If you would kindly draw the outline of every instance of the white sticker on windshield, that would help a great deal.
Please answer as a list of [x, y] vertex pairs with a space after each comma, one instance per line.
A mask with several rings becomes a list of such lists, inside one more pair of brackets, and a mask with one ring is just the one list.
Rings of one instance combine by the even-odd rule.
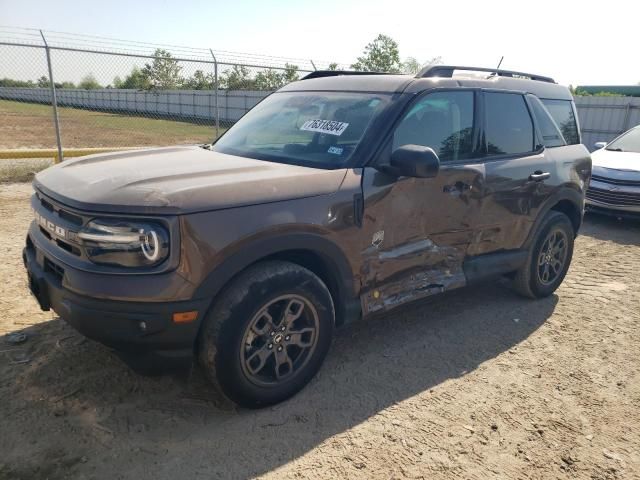
[[343, 148], [338, 147], [334, 146], [330, 146], [328, 150], [328, 153], [338, 155], [342, 155], [343, 151]]
[[299, 130], [316, 132], [339, 136], [344, 132], [349, 125], [349, 123], [334, 121], [316, 119], [312, 119], [305, 122]]

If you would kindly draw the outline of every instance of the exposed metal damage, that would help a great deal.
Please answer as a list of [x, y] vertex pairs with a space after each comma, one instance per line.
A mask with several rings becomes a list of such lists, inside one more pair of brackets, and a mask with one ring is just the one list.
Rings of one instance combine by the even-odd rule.
[[[464, 286], [466, 281], [462, 267], [463, 251], [455, 247], [439, 246], [430, 239], [423, 238], [402, 244], [387, 250], [378, 250], [372, 245], [362, 253], [370, 259], [362, 271], [367, 284], [373, 286], [361, 295], [363, 311], [369, 313], [386, 310], [410, 301]], [[413, 274], [407, 274], [408, 270], [415, 270]]]

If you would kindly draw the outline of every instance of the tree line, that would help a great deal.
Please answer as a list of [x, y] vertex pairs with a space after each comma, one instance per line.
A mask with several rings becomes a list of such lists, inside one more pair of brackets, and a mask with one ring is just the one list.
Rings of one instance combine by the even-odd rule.
[[[207, 90], [215, 88], [215, 74], [198, 69], [190, 76], [185, 76], [179, 61], [167, 50], [157, 49], [154, 53], [152, 61], [141, 68], [134, 66], [128, 75], [123, 78], [116, 76], [110, 85], [101, 85], [93, 74], [88, 74], [77, 84], [67, 81], [55, 84], [56, 88], [67, 89], [93, 89], [110, 88], [143, 90], [170, 89]], [[354, 70], [376, 72], [416, 74], [424, 64], [440, 63], [440, 56], [422, 63], [410, 57], [401, 62], [398, 44], [390, 37], [380, 34], [364, 48], [363, 54], [349, 67]], [[219, 78], [219, 88], [231, 90], [275, 90], [300, 78], [298, 65], [286, 63], [283, 69], [261, 68], [254, 74], [251, 68], [243, 65], [234, 65], [222, 71]], [[43, 76], [35, 81], [23, 81], [6, 78], [0, 79], [0, 87], [50, 87], [48, 77]], [[330, 63], [328, 70], [338, 70], [338, 63]]]
[[[42, 76], [35, 81], [29, 80], [25, 81], [6, 78], [0, 79], [0, 87], [29, 88], [50, 88], [49, 78], [46, 76]], [[94, 89], [105, 88], [99, 84], [93, 75], [89, 74], [82, 79], [77, 85], [70, 81], [58, 82], [54, 82], [56, 88], [61, 89], [75, 88], [86, 89]]]

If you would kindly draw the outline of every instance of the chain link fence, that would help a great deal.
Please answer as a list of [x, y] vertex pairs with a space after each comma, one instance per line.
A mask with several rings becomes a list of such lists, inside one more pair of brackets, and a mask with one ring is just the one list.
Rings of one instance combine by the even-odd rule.
[[[28, 65], [29, 71], [24, 73], [35, 80], [39, 78], [48, 78], [48, 71], [46, 58], [44, 50], [12, 45], [0, 45], [0, 101], [0, 149], [15, 149], [56, 148], [56, 138], [51, 106], [50, 90], [46, 88], [35, 88], [38, 82], [32, 81], [28, 88], [18, 87], [25, 84], [18, 72], [12, 72], [20, 65]], [[42, 105], [49, 103], [49, 107]], [[10, 73], [15, 73], [9, 78]]]
[[[30, 29], [0, 27], [0, 158], [20, 158], [52, 155], [51, 150], [56, 149], [58, 158], [86, 153], [86, 149], [111, 149], [207, 143], [213, 141], [269, 93], [317, 69], [341, 69], [349, 67], [325, 62], [174, 46], [158, 46], [153, 44]], [[590, 148], [594, 140], [608, 140], [637, 123], [638, 100], [630, 97], [607, 98], [575, 97], [586, 143]], [[37, 154], [39, 149], [47, 149], [44, 155]]]
[[5, 27], [0, 30], [0, 149], [59, 149], [71, 155], [73, 150], [91, 148], [122, 148], [207, 143], [213, 141], [269, 93], [314, 71], [317, 66], [310, 60], [290, 59], [174, 46], [160, 47], [150, 44], [27, 29], [10, 29]]

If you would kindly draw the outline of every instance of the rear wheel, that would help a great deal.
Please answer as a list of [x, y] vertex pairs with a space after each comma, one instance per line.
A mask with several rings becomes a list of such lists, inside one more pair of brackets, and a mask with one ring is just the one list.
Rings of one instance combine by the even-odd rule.
[[550, 211], [547, 215], [540, 226], [530, 250], [526, 264], [516, 272], [514, 279], [514, 286], [517, 292], [529, 298], [541, 298], [552, 294], [562, 282], [568, 270], [572, 258], [574, 241], [574, 231], [570, 220], [565, 214], [555, 211]]
[[334, 309], [331, 296], [325, 284], [312, 272], [296, 264], [278, 261], [267, 261], [251, 267], [236, 278], [216, 302], [205, 321], [199, 340], [199, 357], [206, 374], [225, 396], [243, 406], [254, 408], [277, 403], [293, 395], [305, 386], [319, 369], [329, 349], [334, 321]]

